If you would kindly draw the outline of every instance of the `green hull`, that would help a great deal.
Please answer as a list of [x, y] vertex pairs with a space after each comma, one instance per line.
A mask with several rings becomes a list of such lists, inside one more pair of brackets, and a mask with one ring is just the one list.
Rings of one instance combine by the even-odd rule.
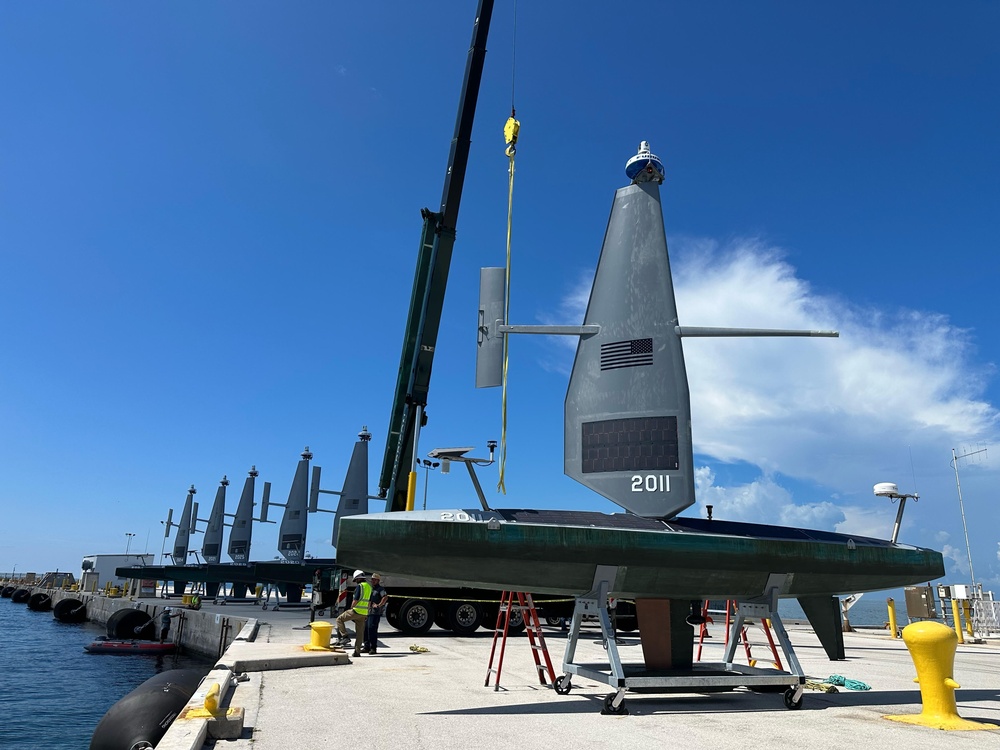
[[770, 574], [786, 574], [781, 596], [805, 597], [873, 591], [924, 583], [944, 575], [942, 555], [934, 551], [860, 537], [756, 525], [681, 519], [669, 522], [593, 513], [504, 511], [453, 511], [392, 512], [342, 518], [337, 543], [338, 560], [349, 566], [452, 585], [570, 595], [584, 594], [593, 587], [597, 566], [616, 567], [614, 593], [621, 597], [688, 599], [711, 598], [745, 599], [763, 594]]

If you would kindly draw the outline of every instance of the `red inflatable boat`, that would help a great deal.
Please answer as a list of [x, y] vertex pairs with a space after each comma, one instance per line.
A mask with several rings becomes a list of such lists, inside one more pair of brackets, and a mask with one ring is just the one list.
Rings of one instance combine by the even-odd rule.
[[173, 653], [176, 649], [176, 645], [172, 643], [160, 643], [152, 641], [130, 640], [112, 640], [104, 638], [100, 638], [83, 648], [88, 653], [116, 654], [152, 654], [156, 655]]

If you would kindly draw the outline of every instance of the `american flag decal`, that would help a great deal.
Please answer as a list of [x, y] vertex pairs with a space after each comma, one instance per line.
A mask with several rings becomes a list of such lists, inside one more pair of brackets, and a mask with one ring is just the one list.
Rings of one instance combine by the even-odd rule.
[[649, 365], [653, 365], [653, 343], [651, 338], [646, 338], [601, 344], [600, 366], [602, 371], [607, 370]]

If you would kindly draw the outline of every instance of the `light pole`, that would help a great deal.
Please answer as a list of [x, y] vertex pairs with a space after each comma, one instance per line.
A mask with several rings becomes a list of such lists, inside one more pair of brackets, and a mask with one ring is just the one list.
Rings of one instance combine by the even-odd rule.
[[126, 532], [125, 534], [127, 538], [127, 543], [125, 557], [126, 555], [126, 562], [127, 564], [127, 559], [129, 555], [131, 540], [135, 535], [134, 533]]
[[426, 510], [427, 498], [427, 492], [429, 473], [430, 469], [436, 469], [440, 464], [440, 462], [426, 459], [421, 459], [419, 462], [421, 466], [425, 469], [425, 483], [423, 503], [423, 510]]

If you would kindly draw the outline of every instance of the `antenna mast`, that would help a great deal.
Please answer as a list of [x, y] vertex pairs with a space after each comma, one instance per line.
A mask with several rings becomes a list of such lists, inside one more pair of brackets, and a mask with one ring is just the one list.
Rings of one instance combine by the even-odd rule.
[[984, 448], [978, 450], [965, 453], [957, 456], [955, 448], [952, 449], [953, 458], [952, 463], [955, 473], [958, 496], [970, 568], [970, 573], [973, 591], [978, 592], [974, 571], [966, 519], [960, 483], [958, 464], [959, 459], [966, 458], [980, 453], [984, 453], [988, 450]]

